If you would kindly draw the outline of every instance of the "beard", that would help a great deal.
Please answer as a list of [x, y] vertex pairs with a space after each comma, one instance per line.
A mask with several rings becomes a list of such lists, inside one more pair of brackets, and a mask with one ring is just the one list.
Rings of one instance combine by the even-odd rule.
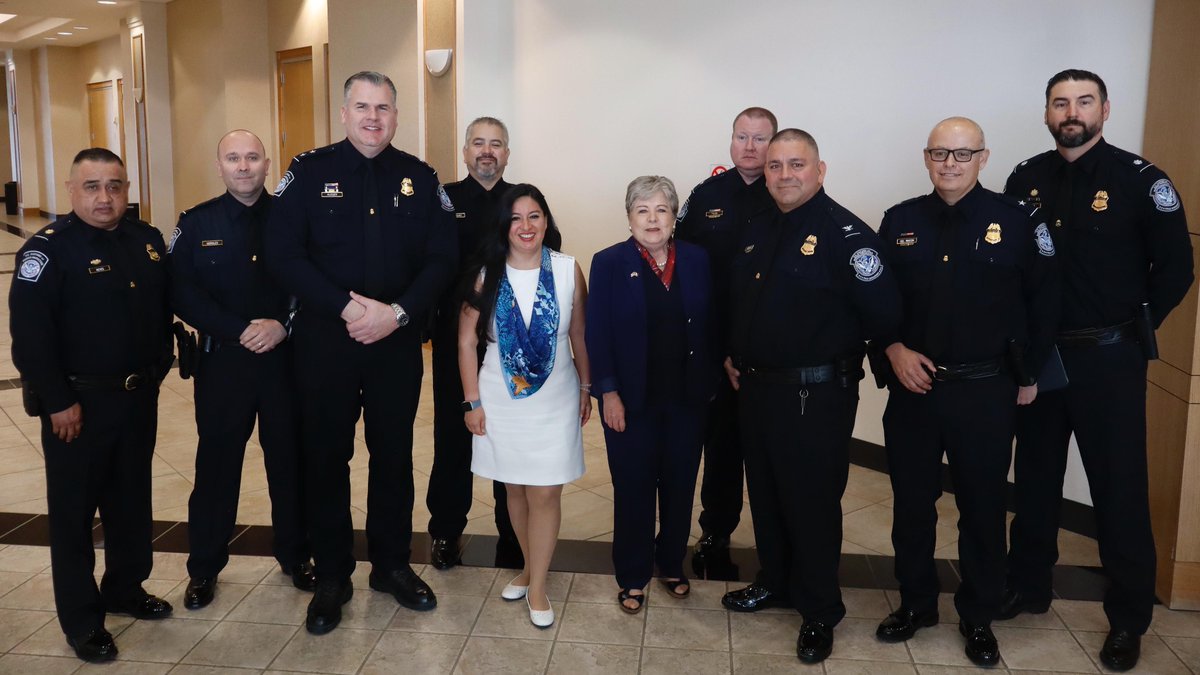
[[[1102, 128], [1101, 124], [1089, 126], [1077, 119], [1071, 118], [1059, 123], [1057, 127], [1046, 125], [1059, 146], [1066, 148], [1074, 148], [1079, 147], [1089, 142], [1099, 134]], [[1071, 125], [1070, 129], [1066, 128]]]

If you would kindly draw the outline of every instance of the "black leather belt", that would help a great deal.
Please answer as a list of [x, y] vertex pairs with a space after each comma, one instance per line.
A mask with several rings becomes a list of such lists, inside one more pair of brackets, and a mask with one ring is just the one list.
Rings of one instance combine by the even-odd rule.
[[777, 384], [802, 385], [826, 383], [835, 380], [836, 368], [834, 364], [820, 366], [796, 368], [763, 368], [752, 366], [744, 366], [739, 369], [742, 374], [763, 382]]
[[1103, 346], [1114, 344], [1137, 338], [1137, 328], [1134, 321], [1130, 321], [1113, 326], [1098, 328], [1086, 328], [1059, 333], [1056, 339], [1058, 346], [1062, 348], [1073, 348]]
[[68, 384], [74, 391], [119, 390], [132, 391], [145, 386], [157, 385], [160, 379], [155, 368], [148, 368], [125, 375], [107, 376], [73, 375], [68, 376]]
[[935, 366], [934, 380], [943, 382], [952, 381], [981, 379], [994, 376], [1000, 373], [1003, 362], [999, 359], [985, 361], [956, 364], [943, 364]]

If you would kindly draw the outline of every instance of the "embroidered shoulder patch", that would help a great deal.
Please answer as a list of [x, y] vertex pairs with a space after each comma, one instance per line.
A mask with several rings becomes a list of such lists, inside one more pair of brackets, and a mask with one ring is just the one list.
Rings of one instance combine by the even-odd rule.
[[676, 217], [676, 221], [683, 221], [687, 215], [690, 198], [684, 202], [679, 211]]
[[1150, 194], [1158, 211], [1171, 212], [1178, 210], [1180, 203], [1178, 196], [1170, 180], [1166, 178], [1162, 178], [1155, 182], [1151, 187]]
[[870, 248], [860, 248], [851, 255], [850, 264], [853, 268], [858, 279], [865, 282], [869, 282], [875, 280], [882, 274], [883, 266], [881, 259], [877, 251]]
[[451, 200], [445, 190], [443, 186], [439, 184], [437, 192], [441, 205], [442, 209], [448, 212], [454, 212], [455, 210]]
[[40, 251], [35, 251], [31, 250], [26, 252], [23, 256], [19, 264], [17, 278], [24, 281], [33, 282], [37, 282], [49, 261], [49, 257]]
[[167, 244], [167, 254], [169, 255], [173, 253], [173, 249], [176, 242], [181, 233], [180, 227], [175, 227], [171, 236]]
[[1050, 257], [1055, 255], [1055, 249], [1054, 244], [1046, 223], [1040, 223], [1035, 230], [1035, 237], [1039, 253], [1044, 256]]
[[294, 179], [294, 174], [289, 170], [282, 176], [280, 181], [275, 190], [274, 195], [275, 197], [281, 196]]

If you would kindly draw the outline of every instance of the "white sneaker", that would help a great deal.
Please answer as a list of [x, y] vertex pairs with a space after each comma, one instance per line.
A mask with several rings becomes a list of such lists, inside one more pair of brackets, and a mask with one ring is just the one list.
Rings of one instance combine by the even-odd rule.
[[[528, 590], [528, 586], [520, 586], [510, 582], [503, 589], [501, 593], [502, 600], [511, 601], [515, 601], [526, 597]], [[520, 574], [518, 577], [513, 579], [513, 583], [519, 578]]]
[[529, 609], [530, 620], [532, 624], [539, 628], [548, 628], [553, 625], [555, 617], [552, 607], [546, 610], [535, 610], [529, 605], [528, 596], [526, 595], [527, 606]]

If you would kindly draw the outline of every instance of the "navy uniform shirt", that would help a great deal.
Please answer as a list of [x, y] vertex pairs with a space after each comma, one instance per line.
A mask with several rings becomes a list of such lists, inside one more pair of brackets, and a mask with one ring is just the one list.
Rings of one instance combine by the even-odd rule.
[[732, 297], [731, 356], [745, 365], [767, 368], [790, 368], [827, 365], [840, 357], [862, 353], [865, 339], [895, 333], [901, 320], [900, 296], [894, 277], [880, 255], [881, 242], [877, 234], [854, 215], [826, 195], [823, 187], [808, 201], [785, 215], [776, 208], [753, 217], [732, 265], [731, 280]]
[[92, 227], [72, 213], [42, 229], [20, 248], [9, 298], [13, 362], [37, 394], [46, 412], [60, 412], [78, 401], [68, 384], [67, 376], [118, 377], [152, 368], [167, 369], [172, 353], [170, 334], [171, 315], [168, 306], [168, 273], [163, 239], [157, 228], [125, 216], [111, 232]]
[[[456, 270], [457, 247], [452, 204], [430, 166], [390, 145], [373, 159], [383, 241], [377, 250], [368, 251], [364, 186], [368, 160], [347, 140], [296, 156], [277, 188], [267, 227], [266, 248], [268, 267], [286, 290], [298, 296], [305, 312], [314, 312], [328, 319], [337, 319], [349, 301], [351, 290], [385, 303], [399, 303], [414, 320], [409, 326], [421, 326], [420, 318], [429, 313]], [[368, 279], [368, 255], [379, 255], [384, 265], [375, 279]], [[370, 284], [381, 288], [377, 293], [365, 292]]]
[[1056, 334], [1060, 299], [1060, 287], [1053, 238], [1035, 208], [990, 191], [977, 184], [953, 206], [947, 205], [936, 192], [903, 202], [886, 211], [880, 230], [884, 256], [893, 267], [903, 297], [904, 319], [899, 335], [886, 343], [901, 341], [908, 347], [927, 356], [938, 364], [963, 364], [1004, 358], [1010, 337], [1026, 352], [1027, 371], [1038, 373]]
[[469, 175], [464, 180], [447, 184], [444, 188], [455, 208], [454, 217], [457, 227], [459, 266], [453, 281], [443, 294], [438, 309], [438, 318], [451, 334], [444, 336], [447, 341], [457, 342], [457, 319], [460, 309], [462, 274], [478, 262], [477, 253], [485, 231], [496, 225], [500, 198], [512, 185], [500, 178], [491, 190], [487, 190]]
[[179, 317], [205, 334], [227, 341], [237, 341], [252, 319], [269, 318], [284, 323], [287, 318], [289, 297], [266, 272], [263, 256], [263, 234], [273, 198], [264, 191], [253, 205], [247, 207], [227, 192], [182, 213], [168, 247], [172, 286], [172, 307]]
[[1193, 279], [1191, 244], [1182, 202], [1166, 174], [1142, 158], [1108, 144], [1102, 139], [1076, 161], [1068, 163], [1055, 149], [1020, 163], [1008, 178], [1005, 193], [1025, 203], [1041, 207], [1042, 220], [1047, 221], [1061, 260], [1063, 283], [1062, 330], [1108, 327], [1129, 321], [1137, 315], [1141, 304], [1148, 301], [1156, 328], [1185, 295]]

